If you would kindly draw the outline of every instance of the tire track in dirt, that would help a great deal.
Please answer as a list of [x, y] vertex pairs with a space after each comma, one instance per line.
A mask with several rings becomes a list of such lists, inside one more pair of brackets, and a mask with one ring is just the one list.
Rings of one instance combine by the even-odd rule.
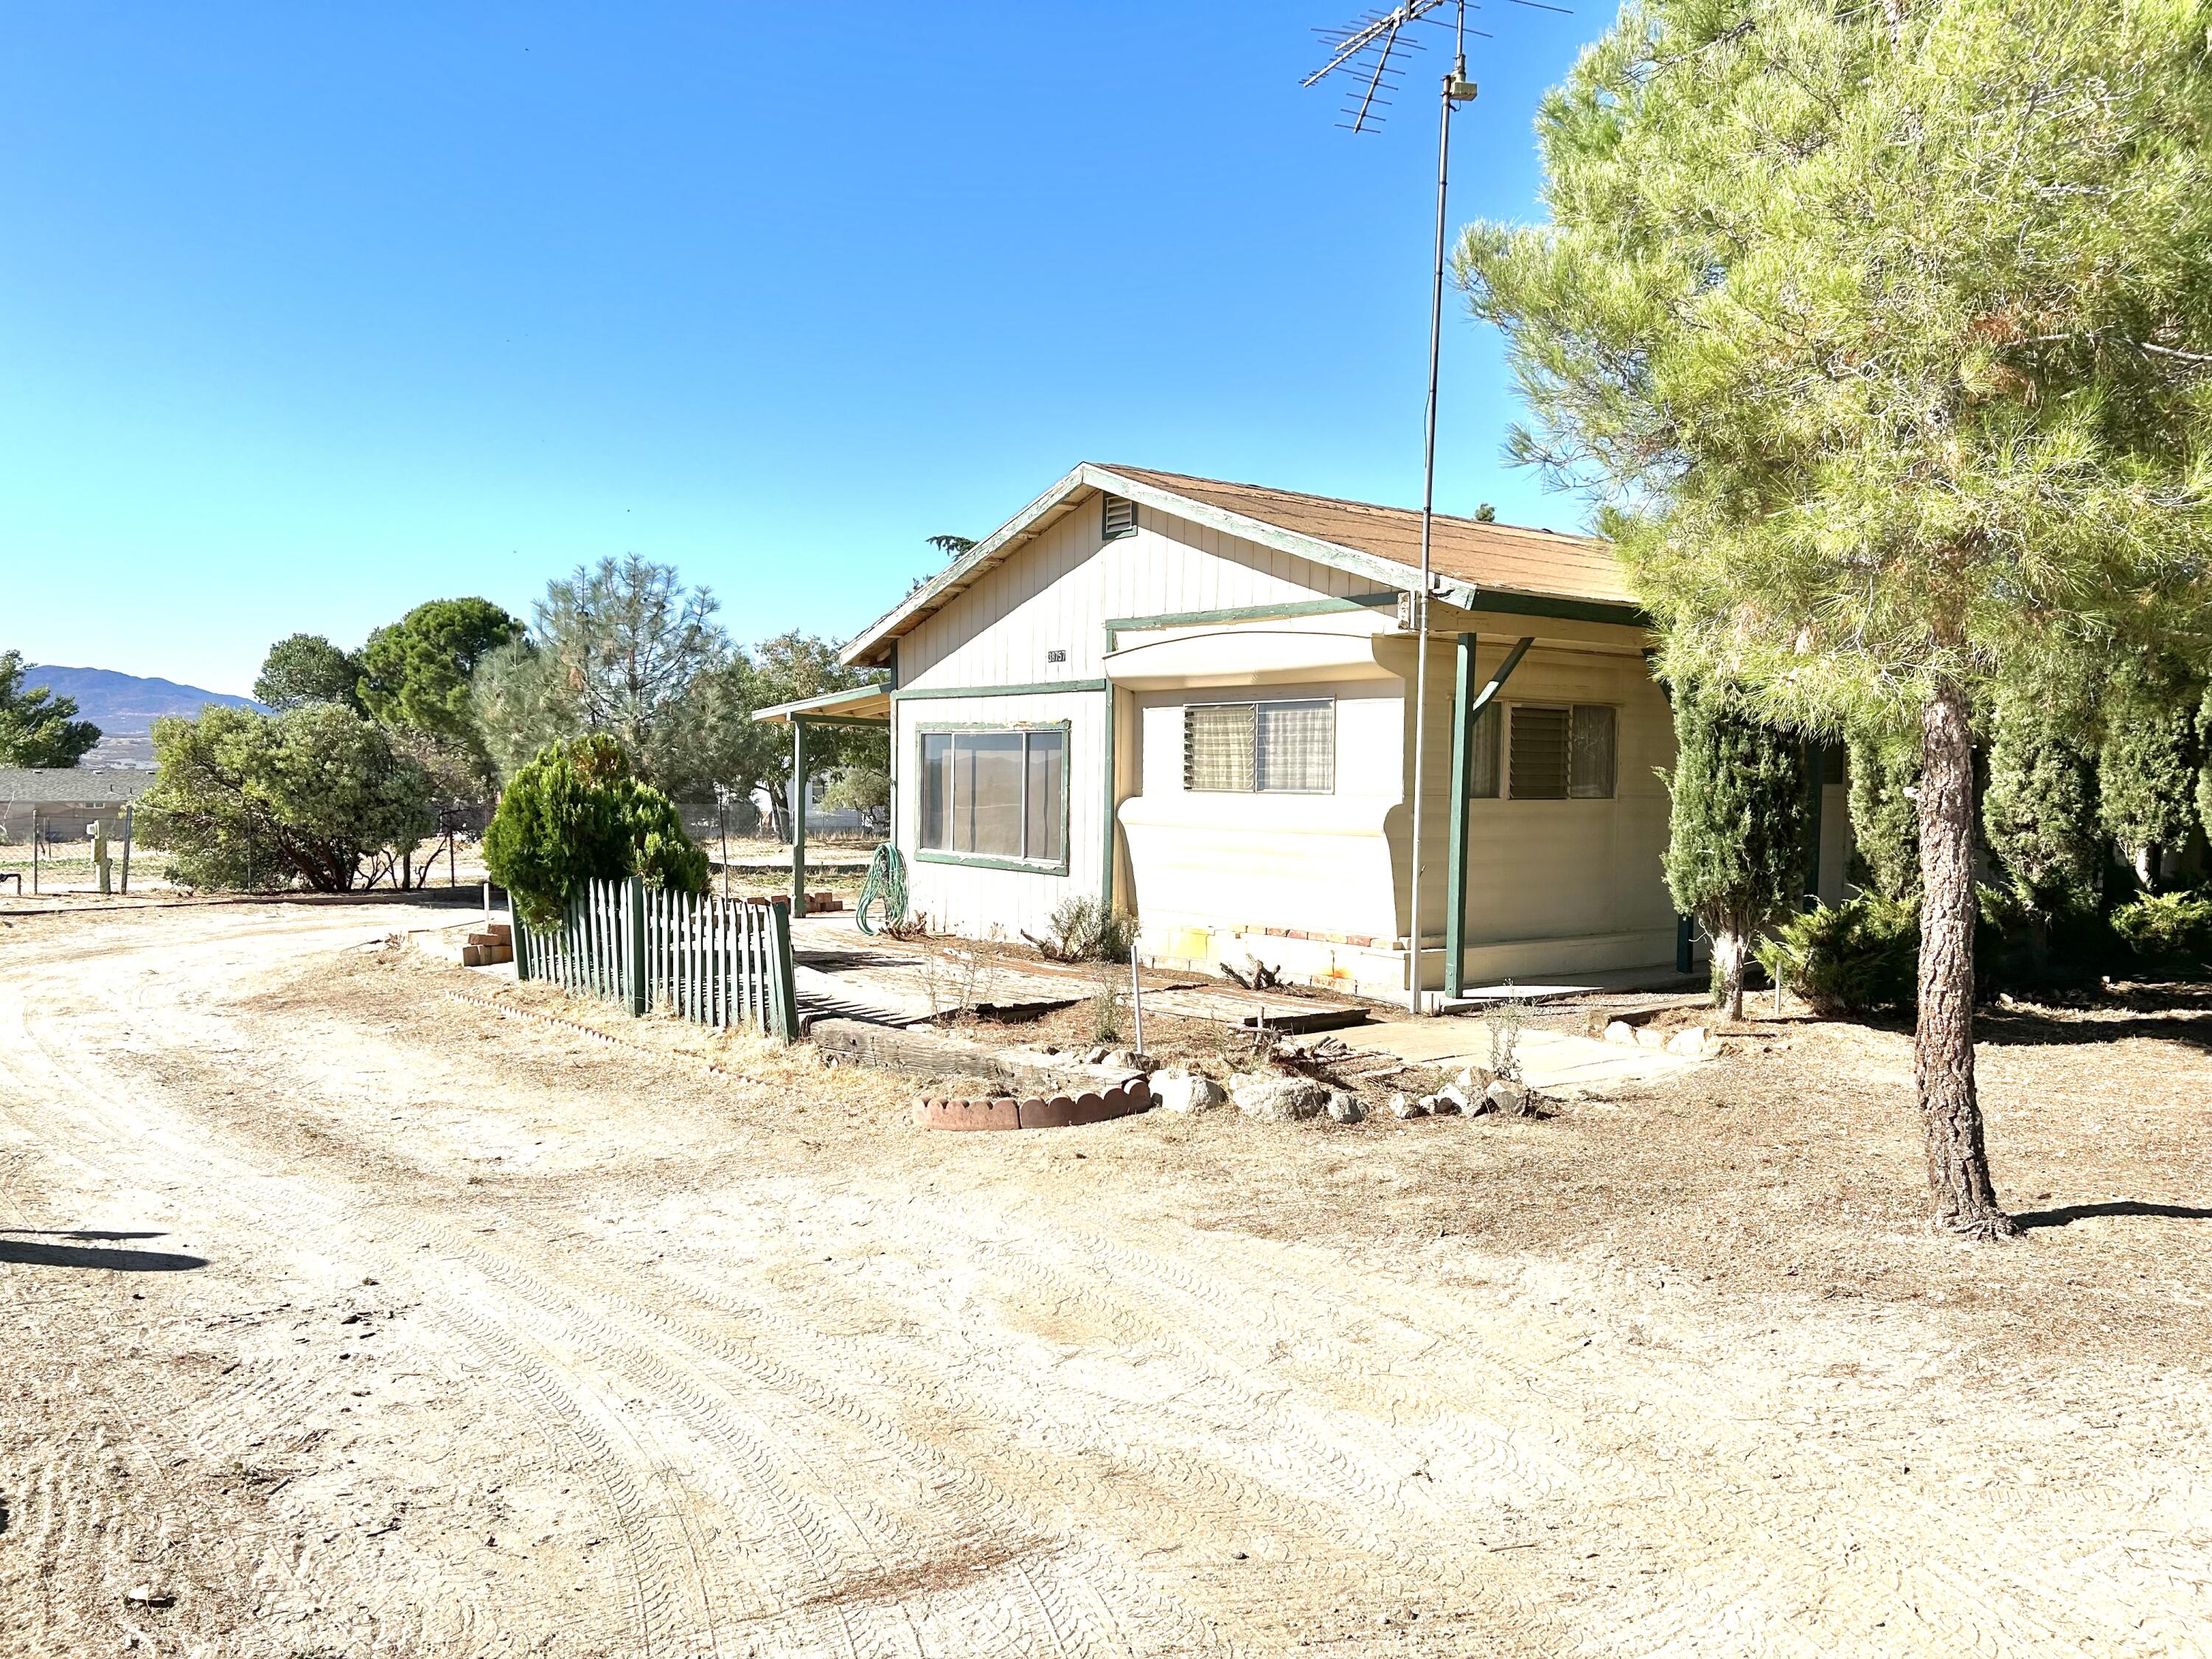
[[[611, 1273], [581, 1279], [574, 1261], [564, 1264], [558, 1290], [517, 1276], [511, 1263], [495, 1262], [480, 1243], [445, 1229], [436, 1234], [441, 1249], [467, 1259], [475, 1270], [499, 1276], [508, 1289], [532, 1300], [547, 1319], [574, 1318], [580, 1306], [647, 1316], [654, 1328], [637, 1334], [594, 1325], [588, 1332], [594, 1352], [649, 1356], [666, 1352], [678, 1327], [632, 1296], [628, 1280]], [[787, 1368], [768, 1372], [753, 1364], [744, 1398], [755, 1411], [797, 1401], [802, 1411], [780, 1410], [781, 1434], [818, 1437], [818, 1427], [805, 1413], [832, 1415], [848, 1421], [870, 1459], [912, 1461], [921, 1449], [886, 1417], [857, 1414], [842, 1392]], [[1009, 1526], [1002, 1502], [988, 1519], [969, 1505], [951, 1505], [965, 1524], [951, 1536], [923, 1540], [892, 1540], [899, 1561], [839, 1559], [822, 1565], [820, 1575], [830, 1582], [920, 1570], [951, 1550], [1000, 1553], [994, 1537]], [[1091, 1628], [1097, 1621], [1061, 1604], [1057, 1589], [1032, 1594], [1038, 1616], [1011, 1639], [1017, 1650], [1028, 1650], [1037, 1639], [1065, 1645], [1071, 1630], [1088, 1631], [1087, 1643], [1101, 1650], [1120, 1650], [1117, 1644]], [[689, 1419], [707, 1424], [714, 1435], [713, 1410], [663, 1366], [633, 1363], [633, 1379], [658, 1389], [660, 1399], [684, 1399]], [[687, 1346], [726, 1364], [750, 1364], [745, 1351], [720, 1332], [703, 1333], [696, 1320], [683, 1332]], [[929, 1484], [937, 1507], [945, 1508], [951, 1468], [932, 1458]], [[1125, 1615], [1151, 1626], [1176, 1622], [1167, 1607], [1124, 1608]], [[741, 1449], [720, 1437], [735, 1466], [766, 1467], [758, 1446]], [[1195, 1626], [1186, 1626], [1177, 1632], [1176, 1650], [1199, 1651], [1212, 1645]], [[770, 1322], [790, 1328], [793, 1310], [781, 1310]], [[799, 1529], [813, 1539], [823, 1535], [817, 1519]]]
[[[641, 1267], [623, 1240], [512, 1179], [468, 1192], [398, 1146], [364, 1167], [313, 1123], [252, 1125], [204, 1097], [217, 1072], [313, 1104], [315, 1070], [227, 997], [230, 971], [186, 960], [131, 1001], [148, 1042], [118, 1058], [112, 1025], [82, 1013], [42, 1029], [52, 1065], [76, 1068], [67, 1112], [75, 1150], [143, 1186], [203, 1194], [228, 1180], [264, 1229], [345, 1231], [344, 1251], [474, 1327], [454, 1336], [513, 1387], [544, 1386], [530, 1431], [625, 1480], [644, 1566], [633, 1652], [741, 1652], [747, 1639], [849, 1655], [1223, 1651], [1201, 1608], [1224, 1615], [1242, 1651], [1291, 1645], [1265, 1598], [1306, 1609], [1356, 1576], [1364, 1607], [1452, 1594], [1481, 1610], [1463, 1632], [1334, 1632], [1347, 1650], [1811, 1653], [2204, 1652], [2204, 1626], [2186, 1620], [2186, 1540], [2100, 1526], [2076, 1549], [2063, 1527], [2085, 1510], [2057, 1492], [1964, 1490], [1943, 1478], [1978, 1446], [1969, 1400], [1932, 1419], [1894, 1409], [1905, 1390], [1955, 1379], [1956, 1356], [1921, 1355], [1909, 1380], [1879, 1322], [1791, 1316], [1794, 1370], [1708, 1340], [1689, 1351], [1622, 1346], [1603, 1327], [1638, 1303], [1576, 1267], [1547, 1268], [1580, 1299], [1564, 1311], [1539, 1276], [1477, 1294], [1309, 1246], [1188, 1226], [1103, 1191], [1029, 1210], [1021, 1184], [917, 1194], [884, 1182], [742, 1177], [713, 1200], [738, 1207], [712, 1248]], [[1287, 1558], [1224, 1573], [1193, 1560], [1157, 1567], [1146, 1544], [1261, 1535]], [[498, 1638], [467, 1606], [419, 1632], [427, 1651], [489, 1651]], [[314, 1389], [240, 1377], [240, 1391], [291, 1423], [326, 1409]], [[389, 1599], [377, 1556], [333, 1553], [306, 1561], [308, 1583], [344, 1578]], [[1806, 1344], [1866, 1361], [1880, 1376], [1808, 1394]], [[2150, 1382], [2166, 1424], [2206, 1418], [2178, 1383]], [[150, 1104], [110, 1098], [150, 1066], [171, 1071]], [[2203, 1493], [2164, 1498], [2169, 1516], [2203, 1513]], [[807, 1267], [816, 1239], [841, 1258], [836, 1273]], [[2157, 1590], [2132, 1607], [2116, 1585]]]
[[[577, 1321], [578, 1285], [550, 1286], [528, 1279], [450, 1231], [410, 1218], [398, 1227], [404, 1242], [431, 1246], [448, 1262], [464, 1262], [528, 1305], [538, 1329], [547, 1322], [565, 1321], [594, 1352], [623, 1354], [628, 1381], [653, 1389], [664, 1407], [676, 1401], [686, 1430], [702, 1435], [724, 1455], [727, 1467], [745, 1474], [753, 1499], [780, 1516], [772, 1534], [801, 1539], [811, 1558], [804, 1564], [814, 1585], [827, 1587], [855, 1575], [858, 1564], [838, 1554], [819, 1516], [798, 1512], [787, 1483], [780, 1479], [758, 1442], [740, 1444], [711, 1403], [684, 1377], [641, 1351], [632, 1334], [598, 1320]], [[890, 1642], [881, 1630], [856, 1635], [854, 1612], [817, 1595], [811, 1602], [840, 1627], [836, 1650], [855, 1655], [917, 1650], [910, 1620], [900, 1617], [908, 1640]], [[550, 1396], [544, 1375], [524, 1354], [511, 1329], [502, 1343], [481, 1321], [465, 1317], [459, 1322], [476, 1344], [520, 1375], [543, 1400]], [[1080, 1622], [1066, 1610], [1054, 1611], [1051, 1592], [1033, 1592], [1046, 1638], [1057, 1650], [1066, 1650], [1066, 1629]], [[327, 1225], [333, 1220], [326, 1206], [295, 1201], [283, 1207], [295, 1227]], [[696, 1533], [687, 1528], [683, 1540], [691, 1559], [701, 1565], [702, 1599], [716, 1599], [703, 1564], [708, 1551]], [[633, 1526], [640, 1504], [617, 1481], [612, 1501], [622, 1520]], [[237, 1182], [238, 1170], [203, 1163], [203, 1179]], [[655, 1596], [647, 1591], [641, 1615], [649, 1632], [656, 1622]], [[76, 1079], [77, 1087], [89, 1100], [100, 1101], [103, 1091], [87, 1079]], [[141, 1018], [158, 1018], [164, 1011], [142, 994]], [[398, 1219], [387, 1203], [380, 1212], [380, 1225], [390, 1231]], [[1029, 1650], [1028, 1632], [1017, 1632], [1007, 1650]], [[69, 1072], [47, 1044], [47, 1058], [58, 1075]], [[269, 1219], [270, 1195], [264, 1192], [257, 1216]], [[690, 1504], [680, 1496], [672, 1507], [686, 1513]], [[664, 1481], [674, 1479], [664, 1465], [657, 1473]], [[394, 1259], [385, 1271], [404, 1270]]]
[[[571, 1443], [605, 1495], [609, 1522], [624, 1541], [641, 1653], [688, 1652], [673, 1611], [686, 1597], [668, 1582], [669, 1548], [628, 1474], [637, 1457], [623, 1458], [611, 1449], [604, 1423], [594, 1419], [579, 1393], [562, 1388], [554, 1369], [535, 1359], [466, 1310], [446, 1304], [431, 1311], [532, 1401], [544, 1422]], [[14, 1053], [35, 1052], [46, 1080], [60, 1085], [79, 1101], [78, 1116], [93, 1127], [77, 1131], [74, 1156], [88, 1169], [122, 1174], [130, 1160], [125, 1148], [152, 1143], [163, 1152], [162, 1175], [197, 1174], [200, 1197], [207, 1208], [226, 1210], [233, 1224], [266, 1234], [275, 1231], [272, 1206], [296, 1234], [336, 1232], [342, 1221], [341, 1206], [326, 1200], [318, 1204], [284, 1192], [285, 1178], [264, 1176], [252, 1166], [217, 1153], [212, 1146], [164, 1127], [145, 1136], [130, 1133], [144, 1126], [122, 1119], [112, 1103], [125, 1093], [112, 1078], [106, 1088], [69, 1063], [33, 1029], [29, 1003], [18, 998], [9, 1023], [21, 1040]], [[149, 1019], [161, 1011], [151, 998], [157, 982], [133, 987], [136, 1010]], [[383, 1273], [410, 1275], [413, 1264], [388, 1252], [377, 1253]], [[38, 1121], [49, 1135], [58, 1127], [52, 1107]], [[0, 1065], [21, 1080], [22, 1073], [0, 1053]], [[387, 1650], [404, 1653], [416, 1650], [411, 1644]]]

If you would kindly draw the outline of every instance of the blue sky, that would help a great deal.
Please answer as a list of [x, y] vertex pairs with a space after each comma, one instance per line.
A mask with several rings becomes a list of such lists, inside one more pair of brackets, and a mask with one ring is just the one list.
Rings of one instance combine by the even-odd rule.
[[[851, 634], [936, 562], [924, 536], [984, 533], [1079, 459], [1111, 460], [1407, 504], [1417, 501], [1434, 142], [1433, 50], [1379, 137], [1338, 131], [1334, 94], [1298, 88], [1340, 1], [1206, 5], [126, 5], [0, 3], [0, 649], [244, 691], [270, 640], [301, 629], [349, 644], [426, 598], [480, 592], [521, 612], [550, 574], [632, 550], [714, 588], [732, 635]], [[1536, 215], [1533, 108], [1611, 12], [1564, 15], [1493, 3], [1469, 56], [1483, 96], [1456, 124], [1454, 219]], [[1568, 528], [1583, 509], [1498, 460], [1513, 403], [1495, 339], [1448, 313], [1439, 504]]]

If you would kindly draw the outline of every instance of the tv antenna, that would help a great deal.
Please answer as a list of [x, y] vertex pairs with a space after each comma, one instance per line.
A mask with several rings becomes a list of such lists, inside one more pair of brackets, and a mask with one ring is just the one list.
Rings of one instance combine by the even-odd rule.
[[[1478, 88], [1467, 76], [1465, 43], [1468, 33], [1491, 37], [1468, 26], [1468, 0], [1403, 0], [1388, 9], [1370, 9], [1339, 28], [1316, 30], [1330, 50], [1327, 62], [1300, 83], [1308, 88], [1334, 77], [1348, 87], [1342, 125], [1356, 135], [1379, 131], [1413, 54], [1425, 49], [1414, 30], [1450, 28], [1453, 50], [1451, 67], [1442, 77], [1421, 507], [1419, 590], [1413, 598], [1411, 622], [1416, 640], [1414, 750], [1413, 759], [1411, 845], [1408, 875], [1408, 1005], [1416, 1015], [1423, 1012], [1421, 884], [1429, 606], [1435, 584], [1431, 562], [1442, 303], [1445, 261], [1451, 117], [1457, 106], [1475, 100]], [[1534, 0], [1511, 0], [1533, 9], [1565, 12], [1569, 9]], [[1447, 963], [1449, 981], [1459, 981], [1455, 965]]]

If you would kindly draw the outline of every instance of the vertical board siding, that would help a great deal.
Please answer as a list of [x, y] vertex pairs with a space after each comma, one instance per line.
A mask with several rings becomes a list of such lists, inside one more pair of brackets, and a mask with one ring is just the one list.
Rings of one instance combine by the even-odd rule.
[[592, 880], [568, 902], [557, 928], [517, 927], [520, 977], [545, 979], [572, 993], [668, 1011], [688, 1020], [723, 1028], [743, 1024], [791, 1040], [799, 1035], [787, 907], [779, 901], [737, 900], [651, 890], [636, 879], [627, 882]]
[[[899, 640], [902, 690], [1045, 683], [1056, 678], [1093, 679], [1103, 674], [1103, 625], [1110, 618], [1307, 601], [1369, 591], [1373, 581], [1140, 506], [1136, 532], [1109, 541], [1103, 538], [1099, 497], [1092, 493]], [[1047, 663], [1049, 649], [1066, 650], [1065, 663]]]

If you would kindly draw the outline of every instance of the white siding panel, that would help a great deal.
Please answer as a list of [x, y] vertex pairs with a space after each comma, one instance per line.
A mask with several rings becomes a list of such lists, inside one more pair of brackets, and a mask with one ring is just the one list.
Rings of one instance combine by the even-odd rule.
[[[1143, 508], [1136, 533], [1104, 542], [1098, 498], [1092, 495], [905, 635], [897, 645], [901, 688], [933, 689], [1090, 679], [1101, 676], [1104, 624], [1114, 618], [1302, 602], [1370, 591], [1367, 584], [1339, 571]], [[1067, 653], [1062, 664], [1046, 660], [1054, 648]]]
[[[910, 911], [926, 912], [934, 928], [980, 938], [996, 926], [1011, 939], [1021, 931], [1042, 933], [1054, 908], [1070, 895], [1097, 893], [1103, 856], [1099, 829], [1103, 807], [1103, 694], [1092, 690], [1003, 696], [899, 698], [894, 705], [900, 783], [894, 803], [896, 842], [907, 858]], [[1061, 721], [1068, 723], [1068, 872], [1063, 875], [933, 862], [920, 850], [918, 736], [925, 729], [962, 726], [1009, 727]]]

